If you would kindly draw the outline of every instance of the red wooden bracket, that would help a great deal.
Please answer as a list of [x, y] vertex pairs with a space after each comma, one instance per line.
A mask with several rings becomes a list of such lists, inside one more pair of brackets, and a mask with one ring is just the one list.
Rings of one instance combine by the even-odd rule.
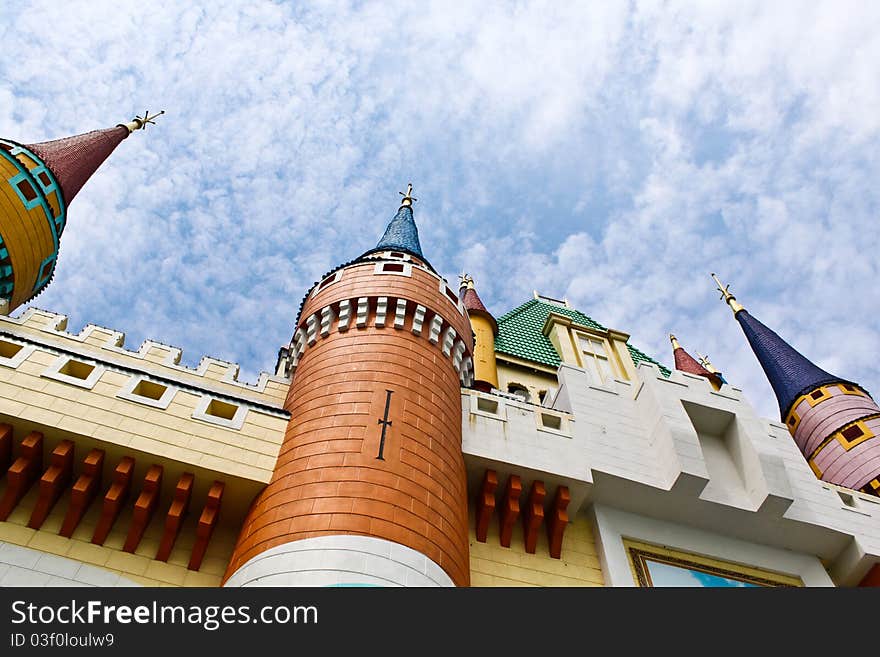
[[130, 493], [131, 483], [135, 465], [135, 459], [126, 456], [121, 459], [114, 472], [113, 481], [104, 497], [101, 514], [91, 542], [102, 546]]
[[481, 489], [477, 501], [476, 524], [476, 540], [480, 542], [486, 542], [489, 523], [496, 507], [495, 492], [498, 484], [497, 473], [493, 470], [487, 469], [485, 473]]
[[500, 544], [504, 547], [510, 547], [512, 536], [513, 527], [520, 514], [520, 510], [519, 499], [521, 494], [522, 488], [520, 477], [516, 475], [510, 475], [506, 483], [504, 496], [501, 509], [500, 528]]
[[225, 486], [222, 482], [214, 481], [209, 491], [205, 505], [199, 519], [196, 531], [196, 538], [187, 569], [198, 571], [200, 567], [209, 541], [219, 518], [220, 507]]
[[69, 483], [72, 477], [75, 446], [71, 440], [62, 440], [55, 448], [50, 456], [50, 465], [41, 478], [39, 484], [39, 495], [27, 526], [33, 529], [39, 529]]
[[194, 480], [194, 475], [190, 473], [183, 473], [180, 478], [175, 489], [174, 496], [166, 516], [164, 532], [155, 559], [167, 562], [180, 530], [181, 525], [188, 511]]
[[59, 533], [63, 537], [71, 537], [89, 506], [97, 495], [101, 488], [102, 474], [104, 459], [104, 451], [97, 449], [92, 449], [84, 459], [81, 474], [71, 489], [70, 502]]
[[7, 487], [4, 495], [0, 503], [0, 521], [5, 521], [39, 475], [42, 469], [42, 457], [43, 435], [38, 432], [31, 432], [21, 443], [20, 455], [11, 466], [7, 472]]
[[8, 424], [0, 424], [0, 478], [5, 474], [12, 462], [12, 454], [13, 432], [12, 426]]
[[568, 522], [568, 516], [566, 509], [570, 502], [570, 494], [567, 486], [559, 486], [556, 491], [547, 526], [549, 545], [549, 553], [552, 558], [561, 558], [561, 551], [564, 533]]
[[875, 564], [858, 585], [860, 587], [880, 587], [880, 564]]
[[123, 548], [125, 552], [133, 553], [137, 548], [159, 502], [163, 469], [162, 466], [154, 464], [147, 471], [141, 491], [135, 503], [130, 527]]
[[527, 553], [534, 554], [536, 549], [538, 530], [544, 519], [543, 502], [546, 495], [545, 488], [543, 482], [535, 480], [532, 484], [523, 518], [524, 526], [524, 536], [525, 550]]

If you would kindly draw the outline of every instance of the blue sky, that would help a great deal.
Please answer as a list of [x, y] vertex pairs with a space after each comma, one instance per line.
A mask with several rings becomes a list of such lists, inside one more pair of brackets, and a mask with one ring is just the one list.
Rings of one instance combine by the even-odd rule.
[[747, 308], [824, 368], [880, 392], [877, 322], [880, 185], [880, 4], [867, 2], [319, 3], [225, 2], [0, 2], [0, 36], [9, 54], [0, 65], [0, 134], [28, 143], [113, 125], [149, 108], [167, 110], [159, 125], [126, 140], [72, 203], [55, 280], [33, 305], [69, 315], [72, 331], [90, 322], [123, 330], [131, 349], [148, 337], [181, 347], [189, 364], [205, 354], [240, 362], [244, 379], [273, 366], [278, 347], [288, 341], [302, 295], [323, 272], [376, 244], [408, 181], [415, 186], [416, 216], [426, 257], [451, 281], [463, 268], [473, 275], [485, 304], [498, 316], [538, 292], [567, 299], [601, 323], [632, 333], [634, 343], [669, 365], [669, 331], [691, 352], [706, 353], [768, 418], [777, 414], [771, 390], [730, 313], [718, 299], [708, 274], [716, 270]]

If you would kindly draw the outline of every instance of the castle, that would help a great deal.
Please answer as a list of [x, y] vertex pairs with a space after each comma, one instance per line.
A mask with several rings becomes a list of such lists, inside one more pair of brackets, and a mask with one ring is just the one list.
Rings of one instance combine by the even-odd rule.
[[66, 317], [25, 305], [51, 282], [69, 206], [82, 186], [121, 142], [154, 119], [147, 114], [126, 124], [37, 145], [0, 140], [0, 586], [190, 586], [880, 586], [880, 409], [862, 386], [822, 370], [750, 314], [716, 277], [719, 289], [768, 377], [780, 407], [780, 421], [763, 419], [706, 359], [696, 360], [671, 336], [674, 371], [633, 346], [627, 333], [607, 327], [563, 301], [535, 293], [520, 306], [497, 316], [484, 305], [470, 276], [453, 287], [432, 265], [418, 237], [410, 186], [378, 243], [327, 273], [306, 292], [274, 370], [252, 383], [239, 381], [237, 365], [205, 356], [195, 369], [181, 365], [180, 349], [150, 340], [131, 350], [119, 331], [89, 324], [76, 334], [66, 331]]

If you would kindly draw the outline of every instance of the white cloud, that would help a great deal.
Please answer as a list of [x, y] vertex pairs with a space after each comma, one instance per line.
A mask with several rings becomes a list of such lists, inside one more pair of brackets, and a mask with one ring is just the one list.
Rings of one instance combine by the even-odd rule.
[[603, 323], [632, 333], [636, 344], [668, 363], [670, 330], [693, 352], [702, 351], [771, 418], [776, 413], [768, 385], [730, 314], [713, 295], [710, 270], [731, 281], [743, 304], [818, 363], [880, 392], [880, 370], [871, 357], [877, 351], [878, 207], [880, 5], [868, 3], [636, 3], [530, 3], [470, 5], [442, 3], [319, 3], [304, 7], [269, 2], [143, 5], [105, 1], [4, 3], [0, 35], [9, 50], [29, 55], [0, 62], [0, 134], [22, 141], [39, 141], [113, 124], [147, 108], [168, 110], [158, 126], [126, 140], [73, 202], [55, 281], [35, 304], [71, 314], [72, 328], [91, 321], [127, 331], [133, 343], [148, 337], [181, 346], [192, 363], [204, 353], [239, 361], [248, 375], [273, 366], [277, 347], [289, 338], [302, 294], [323, 272], [371, 247], [396, 209], [397, 191], [412, 179], [424, 251], [450, 279], [464, 267], [475, 276], [482, 298], [498, 315], [529, 298], [533, 289], [568, 299]]

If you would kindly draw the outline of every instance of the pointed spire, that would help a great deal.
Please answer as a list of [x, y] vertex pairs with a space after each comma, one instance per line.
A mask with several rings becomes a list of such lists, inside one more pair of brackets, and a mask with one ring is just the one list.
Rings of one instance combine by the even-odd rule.
[[853, 384], [822, 369], [817, 366], [791, 346], [776, 333], [748, 313], [729, 291], [729, 286], [723, 286], [716, 276], [712, 274], [724, 299], [730, 306], [776, 395], [782, 419], [785, 420], [792, 404], [802, 395], [823, 385], [839, 382]]
[[474, 367], [474, 388], [487, 392], [498, 387], [499, 383], [494, 344], [499, 332], [497, 320], [486, 308], [478, 294], [472, 277], [464, 272], [461, 276], [460, 298], [466, 310], [473, 331], [475, 344], [473, 357]]
[[480, 314], [484, 316], [491, 323], [493, 330], [493, 334], [497, 336], [498, 332], [498, 327], [497, 322], [494, 317], [485, 306], [479, 296], [476, 290], [473, 278], [467, 274], [463, 274], [462, 286], [460, 289], [460, 296], [463, 304], [469, 315]]
[[736, 297], [729, 291], [729, 285], [724, 286], [715, 274], [711, 274], [717, 285], [718, 291], [722, 294], [721, 298], [728, 304], [735, 315], [745, 309], [742, 305], [736, 301]]
[[412, 207], [412, 202], [416, 200], [411, 195], [413, 186], [409, 183], [407, 193], [399, 192], [404, 197], [395, 216], [388, 225], [382, 237], [374, 248], [367, 251], [364, 255], [376, 252], [389, 250], [396, 251], [402, 251], [424, 260], [419, 240], [418, 230], [415, 224]]
[[782, 419], [786, 417], [791, 406], [800, 396], [823, 385], [838, 382], [851, 383], [818, 367], [783, 340], [780, 336], [753, 317], [743, 309], [735, 315], [766, 375], [777, 398]]
[[681, 347], [674, 334], [670, 334], [670, 339], [673, 349], [674, 362], [677, 370], [701, 376], [707, 378], [716, 390], [720, 388], [723, 381], [718, 375], [708, 370]]
[[87, 181], [123, 140], [136, 129], [144, 129], [146, 125], [154, 123], [153, 119], [165, 112], [150, 116], [146, 111], [143, 117], [137, 117], [127, 124], [119, 124], [112, 128], [94, 131], [74, 136], [29, 145], [25, 146], [43, 161], [58, 181], [66, 206], [70, 203]]

